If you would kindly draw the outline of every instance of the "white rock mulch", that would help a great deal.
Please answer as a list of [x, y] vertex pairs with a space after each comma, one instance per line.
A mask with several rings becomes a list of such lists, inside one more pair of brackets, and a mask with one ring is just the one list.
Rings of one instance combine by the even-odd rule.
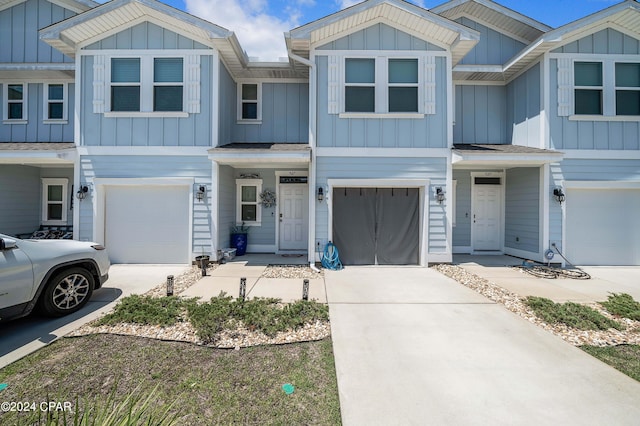
[[322, 269], [318, 272], [312, 270], [309, 266], [303, 265], [268, 265], [261, 277], [266, 278], [286, 278], [307, 279], [324, 278], [324, 273]]
[[626, 326], [624, 331], [612, 329], [599, 331], [595, 330], [578, 330], [562, 324], [549, 324], [539, 319], [532, 310], [525, 305], [524, 298], [497, 285], [456, 265], [440, 264], [431, 267], [436, 270], [483, 295], [491, 300], [501, 304], [511, 311], [521, 316], [531, 322], [557, 335], [575, 346], [587, 345], [600, 346], [611, 346], [623, 344], [640, 344], [640, 322], [624, 318], [613, 317], [597, 303], [587, 304], [609, 318], [612, 318]]

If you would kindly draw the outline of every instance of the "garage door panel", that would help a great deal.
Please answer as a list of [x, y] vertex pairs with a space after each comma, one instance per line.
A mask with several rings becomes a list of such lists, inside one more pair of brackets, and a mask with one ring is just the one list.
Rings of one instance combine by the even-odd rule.
[[188, 263], [189, 225], [189, 198], [188, 187], [165, 185], [156, 187], [146, 186], [115, 186], [106, 188], [105, 211], [105, 243], [113, 263]]
[[349, 265], [370, 265], [375, 263], [375, 188], [335, 188], [333, 194], [333, 241], [339, 251], [340, 258], [343, 263]]
[[632, 189], [571, 189], [567, 191], [566, 218], [566, 250], [569, 261], [576, 264], [585, 265], [640, 265], [640, 226], [638, 222], [640, 215], [640, 190]]
[[385, 188], [378, 189], [377, 208], [378, 215], [377, 222], [377, 239], [376, 243], [377, 263], [381, 265], [387, 265], [418, 264], [419, 236], [417, 231], [419, 227], [419, 192], [417, 188], [401, 188], [397, 189]]

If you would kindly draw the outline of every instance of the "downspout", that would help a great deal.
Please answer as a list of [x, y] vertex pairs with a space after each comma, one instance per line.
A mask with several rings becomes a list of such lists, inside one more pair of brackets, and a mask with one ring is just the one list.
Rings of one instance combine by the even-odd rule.
[[[308, 247], [309, 267], [314, 271], [319, 273], [320, 271], [315, 265], [315, 254], [314, 250], [315, 246], [315, 198], [314, 196], [316, 184], [316, 169], [315, 165], [316, 161], [315, 146], [316, 118], [316, 98], [315, 94], [316, 80], [315, 76], [316, 64], [312, 61], [295, 54], [288, 48], [288, 56], [295, 61], [307, 66], [310, 68], [309, 87], [309, 142], [311, 149], [311, 161], [309, 169], [309, 236]], [[311, 258], [312, 254], [313, 260]]]

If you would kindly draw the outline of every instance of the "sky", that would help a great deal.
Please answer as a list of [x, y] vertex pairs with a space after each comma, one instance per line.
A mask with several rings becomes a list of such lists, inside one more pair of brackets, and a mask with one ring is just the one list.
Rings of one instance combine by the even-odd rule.
[[[275, 61], [286, 56], [286, 51], [283, 33], [302, 25], [336, 12], [359, 2], [358, 0], [160, 0], [172, 6], [214, 23], [234, 32], [238, 38], [242, 47], [251, 58], [256, 58], [262, 61]], [[497, 0], [499, 4], [555, 28], [616, 4], [622, 0]], [[428, 9], [443, 3], [447, 0], [410, 0], [414, 4]]]

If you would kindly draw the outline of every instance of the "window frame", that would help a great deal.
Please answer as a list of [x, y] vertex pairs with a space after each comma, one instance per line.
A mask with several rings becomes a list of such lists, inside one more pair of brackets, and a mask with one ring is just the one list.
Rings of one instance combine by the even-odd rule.
[[[7, 81], [2, 83], [3, 91], [2, 89], [3, 115], [2, 119], [4, 124], [28, 124], [28, 83], [25, 81]], [[21, 85], [23, 89], [23, 95], [22, 100], [18, 101], [14, 100], [9, 100], [9, 86], [13, 86], [15, 85]], [[9, 118], [9, 103], [22, 103], [22, 118]]]
[[[254, 80], [239, 80], [237, 83], [237, 122], [243, 124], [262, 124], [262, 82]], [[242, 89], [244, 85], [257, 85], [257, 100], [244, 100], [242, 97]], [[257, 103], [257, 109], [256, 118], [243, 118], [243, 105], [246, 103]]]
[[[594, 115], [604, 115], [605, 111], [605, 81], [604, 77], [605, 73], [605, 67], [602, 61], [595, 60], [591, 61], [583, 60], [575, 60], [573, 63], [573, 80], [574, 78], [573, 91], [574, 101], [573, 106], [574, 114], [579, 116]], [[602, 72], [601, 78], [602, 84], [600, 85], [581, 86], [576, 84], [576, 64], [600, 64], [601, 74]], [[601, 114], [580, 114], [576, 112], [577, 98], [577, 91], [584, 91], [599, 92], [600, 94], [601, 106], [600, 104]]]
[[[262, 190], [263, 179], [236, 179], [236, 225], [253, 226], [261, 226], [262, 212], [260, 201], [260, 194]], [[247, 221], [242, 219], [242, 205], [256, 205], [256, 221]], [[242, 201], [242, 187], [250, 187], [252, 186], [256, 187], [256, 200], [251, 202], [247, 201]]]
[[618, 114], [618, 92], [637, 92], [640, 96], [640, 85], [636, 86], [619, 86], [617, 82], [617, 64], [631, 64], [640, 67], [640, 62], [628, 61], [616, 61], [614, 64], [614, 94], [615, 112], [617, 117], [625, 116], [630, 117], [639, 117], [640, 113], [638, 114]]
[[[52, 81], [43, 83], [43, 124], [68, 124], [68, 82], [59, 82]], [[49, 107], [50, 103], [62, 103], [62, 118], [50, 118], [49, 113]], [[53, 85], [61, 85], [63, 92], [62, 99], [60, 100], [49, 98], [49, 87]]]
[[[153, 54], [116, 54], [107, 56], [105, 63], [105, 76], [104, 80], [105, 88], [105, 95], [104, 102], [105, 104], [104, 117], [177, 117], [179, 118], [188, 117], [189, 114], [186, 107], [186, 89], [187, 61], [185, 55], [172, 52], [168, 52], [164, 54], [154, 52]], [[140, 86], [140, 106], [139, 111], [112, 111], [112, 86]], [[154, 90], [156, 86], [182, 86], [182, 107], [180, 111], [154, 111]], [[111, 74], [112, 60], [122, 58], [134, 58], [140, 60], [140, 83], [128, 83], [112, 82]], [[155, 82], [154, 73], [154, 61], [158, 58], [177, 58], [182, 60], [182, 82], [171, 82], [169, 83]]]
[[[69, 198], [69, 180], [66, 178], [42, 178], [42, 202], [41, 221], [43, 225], [67, 225]], [[53, 202], [48, 199], [48, 188], [51, 186], [62, 186], [62, 200]], [[48, 206], [51, 204], [61, 205], [62, 209], [61, 214], [61, 219], [49, 219], [48, 214]]]

